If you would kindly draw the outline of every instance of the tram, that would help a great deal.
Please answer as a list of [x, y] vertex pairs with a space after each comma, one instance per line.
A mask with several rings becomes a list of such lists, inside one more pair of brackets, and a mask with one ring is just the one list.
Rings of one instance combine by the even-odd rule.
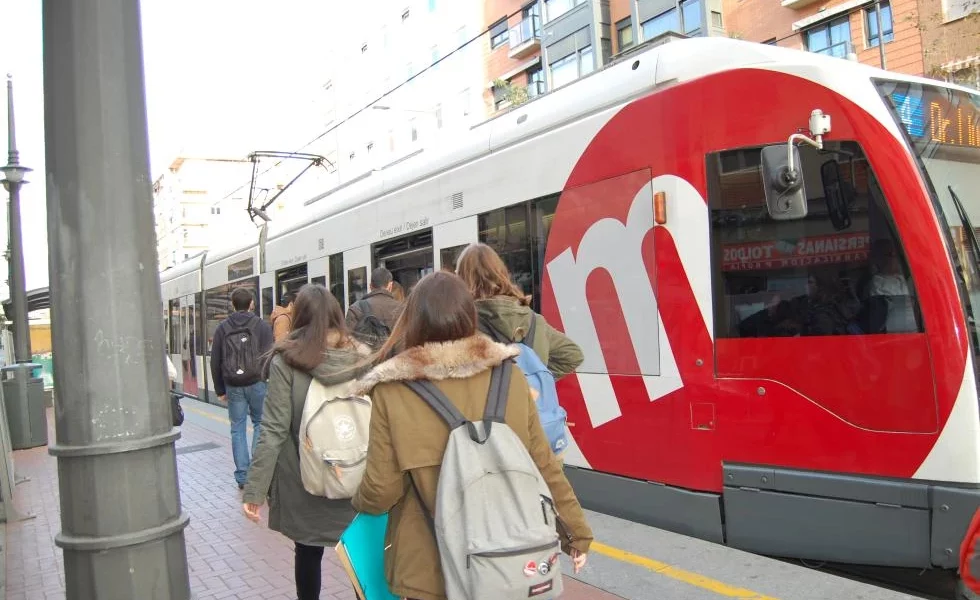
[[955, 569], [964, 532], [980, 501], [980, 414], [976, 363], [980, 348], [975, 311], [980, 310], [980, 247], [974, 225], [980, 223], [980, 96], [976, 91], [795, 50], [718, 38], [681, 40], [631, 53], [585, 78], [492, 118], [443, 147], [366, 174], [307, 201], [302, 222], [258, 233], [254, 242], [202, 256], [160, 274], [172, 359], [183, 368], [183, 391], [216, 403], [208, 378], [208, 344], [217, 323], [230, 312], [229, 292], [236, 286], [251, 287], [265, 316], [283, 293], [309, 282], [323, 283], [345, 307], [364, 295], [370, 269], [383, 264], [407, 290], [432, 269], [453, 269], [461, 248], [477, 240], [495, 247], [543, 316], [582, 346], [586, 362], [558, 385], [573, 442], [566, 457], [569, 477], [587, 508], [762, 554], [846, 563]]

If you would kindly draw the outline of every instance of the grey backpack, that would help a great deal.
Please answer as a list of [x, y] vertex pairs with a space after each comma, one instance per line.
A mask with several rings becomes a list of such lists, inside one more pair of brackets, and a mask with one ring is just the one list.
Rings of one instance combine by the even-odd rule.
[[450, 435], [442, 462], [433, 517], [418, 495], [436, 539], [449, 600], [553, 599], [561, 595], [560, 543], [556, 528], [557, 515], [549, 488], [523, 443], [504, 420], [513, 362], [507, 361], [493, 369], [486, 408], [482, 422], [469, 422], [440, 390], [429, 381], [406, 382], [450, 427]]

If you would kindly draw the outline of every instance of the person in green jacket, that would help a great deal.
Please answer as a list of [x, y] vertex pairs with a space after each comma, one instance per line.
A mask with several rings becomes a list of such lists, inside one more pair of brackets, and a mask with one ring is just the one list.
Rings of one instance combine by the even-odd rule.
[[463, 280], [475, 299], [480, 320], [490, 325], [514, 342], [521, 342], [529, 329], [532, 318], [537, 318], [535, 336], [531, 347], [557, 380], [575, 371], [584, 360], [583, 352], [577, 344], [549, 324], [543, 317], [532, 310], [530, 300], [512, 280], [508, 269], [500, 257], [491, 247], [481, 243], [472, 243], [460, 254], [457, 264], [457, 273]]
[[260, 521], [260, 506], [269, 501], [268, 525], [295, 543], [294, 575], [298, 600], [318, 600], [320, 596], [324, 547], [334, 546], [355, 515], [349, 500], [334, 500], [308, 493], [303, 485], [299, 458], [300, 428], [307, 393], [313, 378], [327, 387], [356, 379], [368, 370], [369, 349], [355, 341], [347, 331], [343, 312], [334, 296], [323, 285], [310, 284], [303, 286], [295, 300], [291, 332], [273, 347], [263, 425], [246, 483], [243, 498], [243, 509], [249, 520]]

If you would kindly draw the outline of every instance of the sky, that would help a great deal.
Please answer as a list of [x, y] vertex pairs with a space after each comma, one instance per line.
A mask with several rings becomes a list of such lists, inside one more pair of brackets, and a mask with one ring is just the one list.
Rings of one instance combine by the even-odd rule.
[[[178, 155], [243, 158], [252, 150], [294, 150], [321, 132], [313, 98], [328, 77], [331, 61], [330, 42], [343, 21], [336, 8], [344, 3], [335, 0], [141, 0], [141, 10], [151, 176], [155, 180]], [[0, 73], [12, 73], [14, 81], [16, 128], [21, 164], [34, 169], [21, 192], [26, 277], [28, 290], [48, 285], [44, 166], [43, 84], [41, 0], [18, 0], [2, 4], [0, 19], [6, 26], [0, 41]], [[0, 141], [8, 138], [6, 113], [0, 119]], [[0, 237], [6, 247], [6, 222], [4, 209]]]

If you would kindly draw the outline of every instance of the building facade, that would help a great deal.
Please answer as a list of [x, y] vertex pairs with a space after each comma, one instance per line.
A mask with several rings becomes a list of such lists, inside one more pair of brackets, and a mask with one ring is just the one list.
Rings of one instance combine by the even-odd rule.
[[[154, 209], [159, 268], [163, 270], [176, 265], [209, 248], [226, 233], [241, 232], [242, 225], [248, 223], [245, 207], [247, 203], [248, 187], [236, 190], [243, 182], [247, 182], [251, 175], [251, 162], [243, 159], [178, 157], [153, 184]], [[232, 208], [237, 205], [240, 209], [238, 216]]]
[[980, 89], [980, 0], [919, 0], [917, 25], [922, 36], [924, 71], [927, 76], [941, 79]]
[[[343, 27], [325, 51], [327, 67], [321, 75], [322, 130], [325, 134], [306, 150], [329, 158], [331, 168], [337, 168], [331, 183], [338, 185], [437, 144], [484, 118], [480, 103], [482, 73], [481, 58], [475, 38], [480, 36], [482, 20], [482, 2], [478, 0], [379, 0], [371, 5], [370, 27]], [[337, 3], [337, 16], [342, 22], [357, 23], [365, 19], [363, 6], [346, 3]], [[317, 177], [318, 194], [330, 188], [331, 178]], [[312, 177], [301, 188], [312, 191]]]
[[485, 104], [490, 114], [564, 86], [600, 68], [619, 54], [644, 41], [682, 37], [725, 35], [721, 0], [533, 0], [485, 0], [484, 5], [484, 28], [489, 30], [483, 45], [485, 72]]
[[[906, 74], [921, 75], [925, 73], [922, 36], [919, 29], [920, 13], [919, 0], [882, 0], [879, 4], [871, 0], [724, 0], [724, 12], [730, 35], [744, 40], [772, 44], [824, 54], [845, 59], [850, 58], [866, 64]], [[946, 0], [921, 0], [921, 2], [938, 2]]]

